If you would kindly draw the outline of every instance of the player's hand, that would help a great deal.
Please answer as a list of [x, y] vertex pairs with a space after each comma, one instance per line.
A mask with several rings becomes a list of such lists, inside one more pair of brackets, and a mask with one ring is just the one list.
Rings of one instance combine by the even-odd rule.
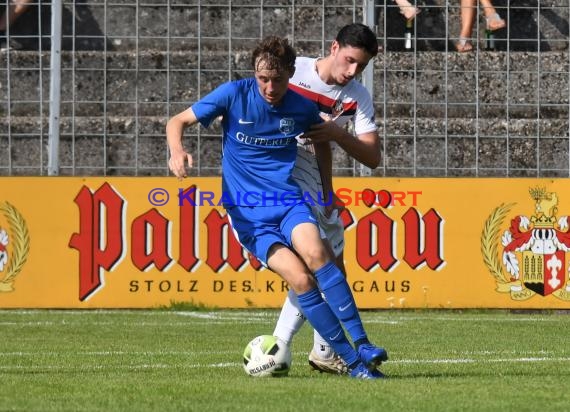
[[190, 169], [193, 165], [192, 155], [182, 150], [178, 151], [171, 151], [171, 156], [168, 163], [170, 171], [179, 179], [187, 177], [186, 163]]
[[345, 130], [332, 121], [328, 121], [318, 124], [312, 125], [309, 130], [305, 132], [303, 137], [309, 142], [306, 144], [315, 143], [320, 143], [327, 142], [332, 140], [336, 140], [340, 134], [338, 133]]

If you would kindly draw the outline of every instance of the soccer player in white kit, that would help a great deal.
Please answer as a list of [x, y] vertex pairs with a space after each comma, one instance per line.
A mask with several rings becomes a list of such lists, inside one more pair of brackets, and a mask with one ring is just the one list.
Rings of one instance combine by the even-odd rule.
[[[305, 193], [310, 193], [315, 200], [313, 210], [321, 229], [321, 238], [326, 238], [335, 257], [337, 266], [343, 270], [344, 227], [339, 215], [338, 205], [329, 198], [322, 199], [324, 195], [332, 195], [334, 191], [332, 185], [332, 156], [330, 143], [334, 142], [358, 161], [370, 168], [376, 168], [380, 162], [380, 143], [374, 117], [374, 106], [370, 95], [364, 86], [354, 79], [378, 53], [377, 38], [370, 28], [363, 24], [354, 23], [341, 28], [331, 46], [330, 53], [326, 58], [297, 57], [295, 75], [291, 78], [289, 88], [315, 102], [319, 107], [322, 116], [329, 121], [314, 126], [304, 135], [305, 141], [299, 144], [296, 162], [293, 175]], [[273, 334], [289, 344], [305, 321], [294, 291], [290, 290], [284, 304]], [[309, 363], [313, 368], [322, 372], [342, 374], [347, 372], [347, 366], [324, 339], [315, 330], [313, 349], [309, 356]], [[355, 135], [350, 134], [344, 126], [353, 120]]]

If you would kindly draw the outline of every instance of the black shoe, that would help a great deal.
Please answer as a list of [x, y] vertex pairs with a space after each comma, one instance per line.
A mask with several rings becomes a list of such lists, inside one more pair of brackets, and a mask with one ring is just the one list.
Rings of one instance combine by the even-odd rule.
[[4, 32], [5, 31], [0, 31], [0, 51], [4, 51], [8, 49], [7, 48], [6, 36]]

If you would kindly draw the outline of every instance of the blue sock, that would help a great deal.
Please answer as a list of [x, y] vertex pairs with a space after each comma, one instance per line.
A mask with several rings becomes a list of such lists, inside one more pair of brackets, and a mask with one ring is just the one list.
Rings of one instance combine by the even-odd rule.
[[324, 301], [318, 288], [315, 288], [305, 293], [298, 294], [297, 298], [305, 316], [314, 328], [321, 336], [325, 338], [338, 355], [348, 364], [351, 369], [355, 367], [360, 360], [357, 353], [348, 340], [339, 321], [325, 301]]
[[340, 269], [331, 261], [316, 271], [315, 274], [319, 287], [323, 292], [327, 302], [336, 316], [342, 323], [350, 335], [353, 342], [361, 341], [363, 339], [367, 339], [367, 335], [365, 331], [353, 296], [349, 286]]

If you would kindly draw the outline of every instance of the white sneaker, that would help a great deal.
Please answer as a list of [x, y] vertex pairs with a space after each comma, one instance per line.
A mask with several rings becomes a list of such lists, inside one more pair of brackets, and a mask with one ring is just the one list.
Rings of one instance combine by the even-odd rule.
[[320, 358], [313, 349], [309, 356], [309, 363], [311, 367], [315, 370], [326, 373], [337, 374], [341, 375], [348, 373], [348, 367], [346, 363], [341, 359], [339, 355], [335, 354], [332, 358], [326, 359]]

